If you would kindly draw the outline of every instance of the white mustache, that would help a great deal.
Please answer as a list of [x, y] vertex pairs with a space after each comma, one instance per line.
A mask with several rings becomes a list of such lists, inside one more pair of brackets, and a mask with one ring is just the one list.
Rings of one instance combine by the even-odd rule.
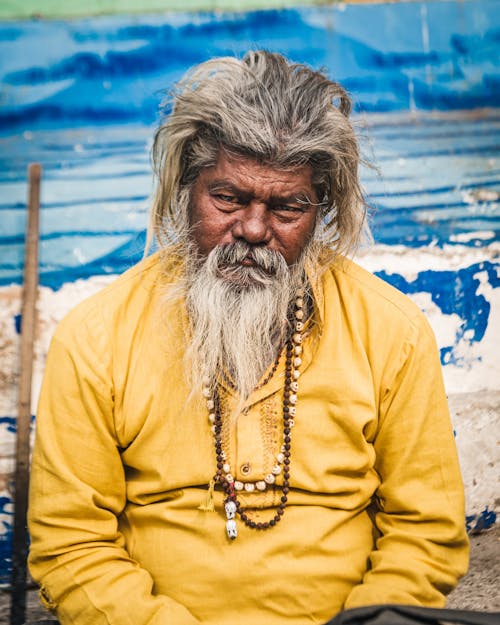
[[[242, 241], [237, 241], [236, 243], [222, 245], [217, 247], [212, 251], [214, 264], [218, 269], [223, 269], [235, 265], [239, 265], [246, 259], [251, 259], [255, 264], [255, 266], [263, 270], [268, 274], [274, 275], [287, 264], [284, 258], [279, 252], [263, 247], [254, 246]], [[249, 269], [244, 267], [242, 269]]]

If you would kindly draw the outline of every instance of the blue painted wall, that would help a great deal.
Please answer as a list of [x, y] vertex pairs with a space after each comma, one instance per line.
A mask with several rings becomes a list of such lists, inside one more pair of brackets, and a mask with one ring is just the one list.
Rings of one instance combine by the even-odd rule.
[[456, 109], [497, 105], [500, 82], [499, 63], [500, 12], [496, 0], [462, 1], [407, 2], [396, 5], [337, 5], [329, 7], [243, 13], [98, 18], [63, 22], [10, 22], [0, 29], [3, 92], [0, 127], [9, 132], [15, 127], [28, 128], [108, 122], [150, 122], [155, 119], [159, 94], [184, 72], [186, 68], [211, 56], [240, 54], [251, 47], [262, 47], [283, 52], [296, 60], [324, 67], [354, 93], [359, 107], [367, 111], [422, 109]]

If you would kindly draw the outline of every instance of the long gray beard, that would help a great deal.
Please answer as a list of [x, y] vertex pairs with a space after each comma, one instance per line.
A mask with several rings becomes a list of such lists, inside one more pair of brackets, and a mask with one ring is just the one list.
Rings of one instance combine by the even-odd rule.
[[[289, 268], [281, 254], [265, 248], [253, 248], [242, 241], [231, 245], [225, 245], [214, 248], [202, 264], [194, 258], [188, 261], [186, 302], [191, 323], [192, 334], [186, 352], [186, 358], [193, 391], [197, 393], [208, 380], [212, 384], [221, 378], [223, 372], [229, 376], [241, 399], [246, 400], [276, 357], [281, 346], [287, 329], [287, 315], [290, 304], [299, 288], [303, 288], [305, 284], [304, 259]], [[243, 266], [240, 261], [250, 257], [256, 266]]]

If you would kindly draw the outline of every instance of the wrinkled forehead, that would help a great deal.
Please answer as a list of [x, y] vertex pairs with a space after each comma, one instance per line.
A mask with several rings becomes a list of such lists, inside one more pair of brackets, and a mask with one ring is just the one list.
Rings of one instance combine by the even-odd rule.
[[264, 199], [286, 199], [317, 203], [313, 168], [309, 165], [281, 166], [270, 162], [266, 162], [252, 156], [237, 154], [221, 149], [217, 155], [215, 163], [201, 170], [198, 177], [212, 190], [226, 190]]

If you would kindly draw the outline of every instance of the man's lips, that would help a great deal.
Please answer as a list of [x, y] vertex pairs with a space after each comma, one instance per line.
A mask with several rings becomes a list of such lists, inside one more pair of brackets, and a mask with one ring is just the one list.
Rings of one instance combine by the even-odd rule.
[[232, 267], [235, 271], [239, 267], [251, 268], [256, 270], [260, 270], [263, 274], [270, 275], [274, 273], [265, 268], [253, 258], [250, 255], [238, 261], [227, 265], [226, 264], [226, 268], [230, 271]]
[[257, 264], [254, 259], [249, 256], [247, 256], [242, 260], [240, 264], [244, 266], [251, 267], [257, 266]]
[[256, 268], [265, 273], [266, 274], [270, 274], [271, 272], [259, 263], [251, 256], [247, 256], [238, 263], [242, 266]]
[[258, 272], [262, 277], [274, 275], [278, 270], [279, 260], [278, 253], [270, 250], [248, 249], [248, 246], [236, 246], [235, 244], [234, 248], [221, 249], [220, 257], [217, 261], [219, 271], [227, 275], [232, 272], [238, 273], [238, 269], [243, 272], [244, 269], [253, 270], [249, 273]]

